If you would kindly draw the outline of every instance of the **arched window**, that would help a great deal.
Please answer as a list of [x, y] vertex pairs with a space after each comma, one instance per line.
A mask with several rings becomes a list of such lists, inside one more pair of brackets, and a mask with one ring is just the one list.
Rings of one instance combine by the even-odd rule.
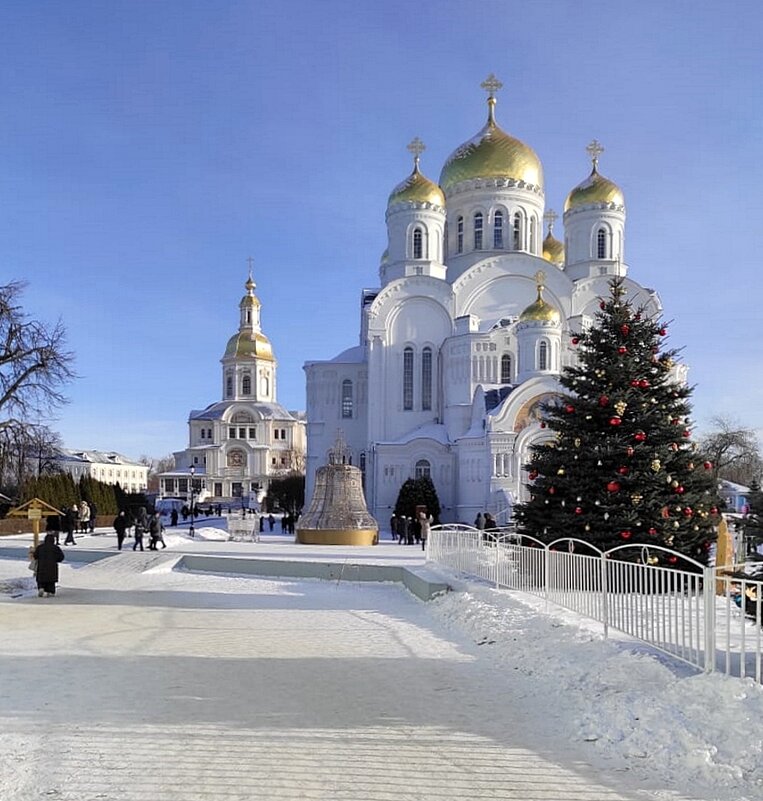
[[464, 244], [464, 219], [461, 215], [457, 219], [457, 238], [456, 249], [457, 253], [462, 253]]
[[548, 346], [547, 342], [543, 341], [539, 344], [538, 355], [538, 370], [548, 370]]
[[503, 212], [499, 210], [494, 213], [494, 226], [493, 230], [494, 236], [494, 240], [493, 245], [495, 249], [503, 249], [504, 245], [503, 226]]
[[417, 479], [426, 478], [431, 478], [431, 465], [429, 461], [425, 459], [421, 459], [416, 462], [415, 467], [414, 477]]
[[269, 380], [267, 376], [263, 375], [260, 382], [261, 384], [261, 392], [264, 400], [268, 397], [269, 393]]
[[422, 229], [417, 227], [413, 232], [413, 259], [423, 259], [423, 234]]
[[414, 375], [413, 371], [414, 361], [414, 353], [412, 347], [406, 347], [403, 352], [403, 410], [413, 410], [413, 383]]
[[226, 378], [226, 397], [233, 397], [233, 376], [229, 374]]
[[508, 354], [503, 354], [501, 358], [501, 383], [506, 384], [511, 382], [511, 356]]
[[514, 216], [513, 233], [513, 250], [521, 250], [523, 246], [522, 237], [522, 227], [523, 219], [521, 213], [517, 212]]
[[597, 231], [597, 258], [602, 259], [608, 258], [608, 238], [606, 229], [602, 227]]
[[341, 417], [347, 419], [353, 417], [353, 390], [352, 381], [346, 378], [342, 383]]
[[431, 410], [432, 406], [432, 349], [429, 347], [425, 347], [422, 352], [422, 361], [421, 365], [422, 377], [421, 398], [422, 410]]
[[537, 222], [534, 216], [530, 220], [530, 236], [529, 249], [531, 253], [536, 253], [536, 234]]
[[248, 375], [244, 375], [242, 381], [242, 395], [251, 395], [251, 377]]
[[480, 212], [476, 212], [474, 216], [474, 250], [480, 250], [483, 248], [483, 214]]

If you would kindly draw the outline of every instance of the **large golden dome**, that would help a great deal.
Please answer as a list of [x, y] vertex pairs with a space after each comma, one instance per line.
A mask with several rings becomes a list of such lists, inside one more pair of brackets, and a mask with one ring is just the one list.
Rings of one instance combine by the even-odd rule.
[[545, 273], [540, 271], [536, 273], [537, 289], [537, 299], [522, 312], [519, 319], [520, 322], [540, 321], [544, 322], [559, 323], [561, 319], [559, 311], [553, 306], [549, 304], [543, 299], [542, 294], [544, 289]]
[[542, 189], [544, 180], [542, 165], [539, 158], [532, 148], [503, 131], [497, 124], [494, 117], [495, 97], [491, 95], [488, 99], [489, 113], [487, 123], [478, 134], [455, 150], [447, 160], [442, 170], [439, 183], [445, 193], [461, 181], [482, 178], [514, 179]]
[[264, 334], [250, 330], [243, 330], [233, 335], [229, 340], [226, 347], [225, 353], [223, 358], [232, 357], [248, 357], [261, 359], [267, 361], [273, 361], [274, 359], [271, 343]]
[[598, 156], [605, 149], [594, 139], [586, 148], [592, 158], [592, 171], [590, 175], [570, 192], [564, 204], [564, 211], [587, 205], [612, 204], [619, 206], [624, 206], [624, 196], [619, 186], [598, 172]]

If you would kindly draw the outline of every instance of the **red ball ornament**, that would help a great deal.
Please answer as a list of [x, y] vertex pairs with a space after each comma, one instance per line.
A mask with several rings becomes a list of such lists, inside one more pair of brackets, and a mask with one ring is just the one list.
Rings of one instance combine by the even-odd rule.
[[641, 319], [641, 315], [640, 313], [636, 313], [634, 316], [634, 318], [636, 321], [640, 321]]
[[624, 465], [618, 467], [617, 472], [621, 475], [626, 475], [630, 472], [630, 468]]
[[528, 474], [528, 478], [532, 481], [534, 481], [539, 476], [538, 471], [534, 470]]
[[648, 379], [640, 379], [638, 382], [638, 386], [643, 389], [644, 388], [648, 388], [650, 385]]
[[579, 337], [572, 337], [571, 342], [574, 345], [578, 345], [580, 340], [579, 341]]
[[705, 461], [703, 464], [704, 469], [708, 470], [712, 469], [712, 462], [708, 461]]
[[638, 387], [639, 385], [639, 380], [637, 379], [633, 379], [632, 381], [631, 379], [630, 386], [633, 387]]
[[598, 402], [601, 407], [604, 407], [608, 405], [609, 401], [609, 400], [608, 396], [604, 395], [603, 395], [599, 398]]
[[619, 347], [618, 348], [618, 353], [621, 355], [625, 355], [623, 354], [627, 353], [627, 349], [625, 346], [621, 346]]
[[674, 555], [670, 555], [667, 559], [667, 561], [671, 564], [675, 564], [678, 560], [678, 558]]
[[690, 438], [691, 434], [690, 430], [687, 429], [683, 431], [683, 437], [686, 438]]
[[575, 409], [571, 404], [567, 404], [565, 407], [565, 412], [569, 414], [570, 414], [574, 413]]
[[658, 533], [656, 528], [652, 527], [648, 529], [648, 534], [652, 536], [656, 536], [657, 534]]
[[632, 457], [634, 453], [635, 452], [633, 447], [629, 445], [626, 449], [626, 454], [628, 457]]
[[543, 421], [541, 421], [540, 426], [540, 428], [545, 429], [546, 427], [546, 423]]
[[659, 333], [662, 337], [663, 336], [667, 335], [667, 329], [663, 327], [663, 328], [660, 329]]
[[604, 301], [600, 301], [599, 306], [600, 309], [603, 310], [606, 308], [606, 305]]
[[718, 509], [716, 506], [712, 506], [709, 511], [711, 515], [717, 515], [718, 513]]
[[612, 426], [617, 426], [621, 425], [622, 421], [622, 419], [618, 416], [612, 416], [614, 417], [610, 418], [609, 423]]
[[579, 515], [583, 513], [583, 512], [582, 508], [578, 506], [574, 509], [574, 513], [577, 515]]
[[677, 494], [682, 494], [685, 492], [685, 488], [681, 485], [680, 485], [675, 488], [676, 495]]
[[689, 508], [688, 506], [683, 509], [683, 513], [685, 517], [689, 518], [693, 516], [693, 511], [690, 506]]
[[625, 530], [620, 532], [621, 539], [622, 538], [626, 540], [629, 539], [632, 535], [631, 531], [627, 530]]
[[620, 483], [616, 481], [610, 481], [607, 485], [607, 491], [611, 493], [615, 493], [620, 491], [621, 487]]
[[645, 432], [641, 431], [636, 431], [633, 436], [634, 440], [638, 442], [642, 442], [646, 440], [647, 437]]
[[630, 326], [627, 324], [622, 324], [620, 328], [621, 333], [625, 336], [629, 335], [630, 330]]

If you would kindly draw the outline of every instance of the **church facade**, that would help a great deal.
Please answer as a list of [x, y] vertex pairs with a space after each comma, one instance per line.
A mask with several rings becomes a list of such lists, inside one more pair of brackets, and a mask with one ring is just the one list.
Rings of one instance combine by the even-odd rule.
[[256, 286], [250, 275], [245, 285], [246, 292], [239, 304], [239, 328], [229, 340], [222, 358], [221, 389], [222, 399], [200, 410], [191, 411], [189, 417], [189, 443], [186, 449], [174, 453], [175, 469], [159, 475], [160, 498], [175, 497], [190, 499], [192, 482], [194, 496], [201, 502], [234, 504], [256, 508], [266, 494], [270, 480], [275, 476], [304, 471], [305, 455], [305, 422], [303, 414], [288, 411], [277, 402], [276, 383], [277, 364], [271, 344], [261, 330], [261, 303], [254, 291]]
[[515, 502], [524, 500], [529, 447], [550, 437], [540, 416], [540, 404], [559, 391], [558, 377], [564, 365], [575, 363], [575, 334], [591, 323], [612, 276], [623, 276], [628, 299], [655, 315], [662, 309], [657, 294], [630, 279], [625, 259], [625, 204], [622, 189], [599, 172], [600, 145], [595, 141], [587, 148], [593, 165], [590, 174], [568, 194], [563, 208], [564, 242], [555, 239], [553, 228], [557, 215], [545, 208], [543, 166], [532, 148], [500, 129], [495, 114], [497, 82], [492, 75], [482, 86], [489, 92], [486, 124], [477, 134], [454, 151], [442, 169], [437, 183], [425, 177], [419, 166], [423, 146], [417, 139], [408, 147], [414, 158], [413, 171], [390, 193], [386, 215], [388, 246], [379, 265], [379, 288], [361, 290], [359, 343], [329, 360], [306, 362], [307, 402], [307, 498], [311, 497], [316, 469], [323, 465], [340, 429], [363, 475], [369, 511], [384, 525], [392, 512], [401, 484], [410, 477], [430, 476], [438, 492], [444, 521], [472, 522], [479, 511], [490, 511], [499, 524], [506, 521]]

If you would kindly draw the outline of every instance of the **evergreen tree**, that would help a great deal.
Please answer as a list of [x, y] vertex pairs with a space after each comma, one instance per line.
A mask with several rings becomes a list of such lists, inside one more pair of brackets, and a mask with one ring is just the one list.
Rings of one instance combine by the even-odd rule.
[[564, 368], [559, 381], [567, 392], [544, 406], [544, 425], [556, 434], [554, 440], [533, 446], [529, 472], [531, 500], [515, 509], [521, 531], [547, 542], [564, 536], [583, 539], [604, 550], [623, 544], [650, 544], [666, 546], [704, 562], [718, 521], [717, 499], [712, 478], [712, 463], [702, 460], [692, 440], [689, 420], [691, 387], [676, 381], [672, 371], [677, 351], [662, 348], [661, 343], [667, 332], [663, 324], [626, 300], [622, 277], [610, 281], [610, 298], [601, 301], [594, 325], [571, 340], [579, 354], [578, 365]]
[[399, 492], [395, 507], [395, 514], [399, 516], [416, 517], [416, 506], [425, 506], [428, 512], [433, 518], [435, 523], [438, 523], [441, 509], [435, 486], [430, 477], [422, 477], [417, 479], [410, 478], [405, 481]]

